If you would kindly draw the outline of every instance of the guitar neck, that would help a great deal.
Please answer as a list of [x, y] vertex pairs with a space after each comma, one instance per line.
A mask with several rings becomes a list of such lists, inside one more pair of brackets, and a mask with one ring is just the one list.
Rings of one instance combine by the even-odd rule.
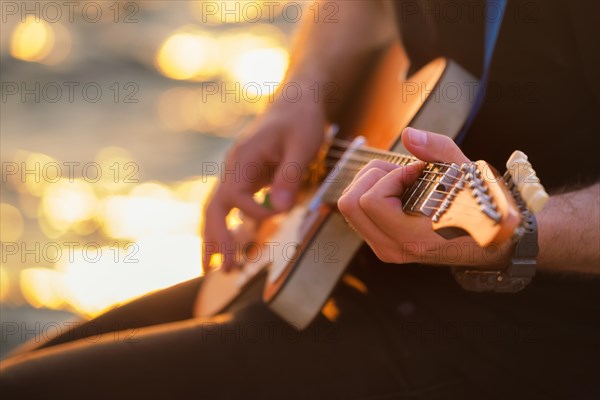
[[[329, 157], [334, 158], [338, 154], [342, 154], [333, 170], [325, 180], [325, 184], [329, 185], [323, 197], [323, 201], [331, 204], [336, 203], [346, 187], [350, 184], [356, 174], [372, 160], [380, 160], [401, 166], [407, 165], [419, 160], [412, 156], [381, 150], [366, 146], [361, 146], [355, 148], [349, 147], [343, 151], [338, 151], [333, 148], [329, 153]], [[440, 205], [442, 194], [447, 193], [451, 190], [451, 186], [455, 185], [460, 174], [460, 168], [457, 164], [441, 163], [427, 163], [421, 175], [410, 189], [405, 192], [402, 198], [403, 207], [406, 213], [431, 215]], [[435, 197], [436, 191], [440, 195]]]

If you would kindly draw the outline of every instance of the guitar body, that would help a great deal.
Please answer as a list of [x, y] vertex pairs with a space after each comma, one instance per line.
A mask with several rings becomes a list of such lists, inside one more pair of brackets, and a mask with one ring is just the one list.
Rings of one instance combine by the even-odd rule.
[[[399, 49], [391, 49], [375, 74], [375, 79], [369, 87], [359, 120], [355, 121], [353, 130], [344, 132], [344, 137], [365, 136], [368, 146], [407, 154], [399, 140], [400, 132], [408, 126], [444, 134], [453, 138], [459, 133], [470, 111], [472, 105], [466, 95], [456, 101], [442, 92], [455, 84], [464, 89], [477, 80], [456, 64], [444, 59], [436, 59], [406, 80], [402, 79], [403, 65], [399, 64]], [[275, 258], [270, 266], [263, 297], [271, 309], [296, 328], [303, 329], [315, 318], [363, 241], [348, 225], [334, 206], [323, 204], [317, 210], [311, 211], [307, 204], [300, 204], [291, 212], [303, 215], [303, 217], [285, 222], [298, 227], [299, 235], [290, 234], [284, 239], [299, 243], [298, 252], [287, 260]], [[307, 221], [313, 221], [314, 226], [306, 227]], [[286, 231], [294, 229], [288, 225]]]
[[[207, 274], [199, 293], [195, 311], [197, 316], [209, 316], [225, 310], [254, 282], [264, 279], [264, 272], [268, 270], [262, 298], [272, 310], [297, 329], [305, 329], [319, 312], [363, 241], [349, 226], [333, 204], [317, 201], [309, 196], [297, 205], [283, 218], [278, 218], [279, 225], [274, 234], [262, 243], [262, 259], [252, 261], [230, 276], [218, 270]], [[440, 58], [434, 60], [407, 79], [408, 62], [398, 45], [391, 47], [383, 56], [373, 71], [359, 103], [357, 113], [349, 113], [355, 118], [347, 124], [341, 124], [340, 136], [348, 140], [362, 135], [369, 147], [407, 154], [399, 140], [400, 132], [408, 126], [444, 134], [453, 138], [458, 134], [471, 110], [472, 101], [467, 90], [478, 81], [455, 62]]]

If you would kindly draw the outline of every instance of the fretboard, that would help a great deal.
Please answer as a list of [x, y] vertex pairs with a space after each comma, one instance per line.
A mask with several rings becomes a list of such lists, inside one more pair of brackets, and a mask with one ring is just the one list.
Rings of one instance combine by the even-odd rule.
[[[364, 146], [354, 149], [345, 149], [341, 150], [331, 149], [328, 156], [334, 159], [338, 158], [339, 160], [324, 182], [328, 186], [321, 200], [327, 203], [336, 203], [346, 187], [350, 184], [357, 173], [372, 160], [381, 160], [398, 165], [406, 165], [418, 160], [415, 157], [381, 150]], [[448, 170], [452, 168], [452, 164], [442, 163], [428, 163], [414, 185], [403, 194], [402, 199], [404, 210], [410, 212], [426, 212], [432, 206], [426, 203], [433, 191], [445, 192], [437, 188]]]

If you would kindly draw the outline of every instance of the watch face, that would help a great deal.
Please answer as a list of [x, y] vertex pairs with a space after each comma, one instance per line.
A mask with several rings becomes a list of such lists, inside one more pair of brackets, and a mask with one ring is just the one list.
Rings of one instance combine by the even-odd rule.
[[[515, 293], [524, 289], [532, 280], [531, 276], [524, 277], [524, 276], [512, 277], [507, 275], [504, 271], [488, 271], [460, 269], [454, 269], [453, 274], [455, 279], [463, 289], [468, 291], [479, 292]], [[532, 265], [535, 273], [535, 264]]]

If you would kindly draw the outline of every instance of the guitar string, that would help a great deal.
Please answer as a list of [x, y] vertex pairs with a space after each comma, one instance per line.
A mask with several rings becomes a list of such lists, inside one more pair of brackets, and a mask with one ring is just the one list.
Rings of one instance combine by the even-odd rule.
[[[360, 158], [351, 155], [344, 160], [346, 161], [355, 162], [363, 165], [361, 166], [343, 168], [342, 171], [346, 168], [347, 169], [354, 170], [357, 172], [365, 166], [366, 166], [368, 162], [374, 159], [365, 157]], [[329, 157], [329, 159], [333, 161], [338, 160], [342, 160], [344, 153], [336, 153], [336, 155], [342, 155], [339, 157]], [[426, 164], [425, 169], [429, 167], [441, 165], [442, 164], [435, 163], [425, 162]], [[446, 174], [441, 172], [435, 171], [427, 171], [427, 173], [437, 174], [440, 175]], [[408, 165], [401, 162], [389, 162], [396, 165]], [[450, 168], [450, 165], [443, 165], [441, 166]], [[421, 160], [413, 158], [410, 160], [419, 161]], [[454, 168], [458, 171], [460, 169]]]
[[[407, 165], [409, 161], [420, 161], [415, 157], [373, 148], [366, 146], [355, 149], [350, 157], [346, 157], [345, 161], [354, 162], [365, 165], [353, 167], [344, 166], [338, 173], [340, 175], [360, 171], [373, 158], [356, 156], [355, 152], [366, 154], [372, 153], [381, 155], [388, 158], [392, 158], [392, 160], [384, 160], [396, 165]], [[460, 171], [457, 164], [438, 162], [426, 162], [425, 169], [437, 166]], [[447, 199], [437, 199], [427, 198], [420, 207], [422, 209], [439, 210], [441, 206], [434, 207], [425, 205], [430, 201], [442, 203]], [[352, 142], [341, 139], [332, 139], [333, 147], [348, 148]], [[328, 152], [326, 159], [330, 160], [341, 159], [347, 153], [339, 151], [335, 153], [342, 156], [333, 158], [331, 148]], [[447, 178], [454, 180], [445, 184], [456, 184], [460, 181], [467, 182], [464, 178], [464, 175], [459, 178], [447, 175]], [[425, 182], [442, 184], [442, 182], [420, 177], [414, 182]], [[473, 208], [472, 203], [456, 202], [454, 201], [450, 204], [465, 207]], [[446, 172], [430, 171], [423, 170], [425, 175], [446, 175]], [[451, 192], [440, 190], [436, 188], [430, 192], [433, 193], [447, 195]], [[409, 204], [416, 191], [415, 189], [405, 204]], [[417, 204], [419, 204], [420, 198], [410, 207], [414, 209]], [[478, 212], [459, 212], [462, 214], [478, 214]], [[427, 188], [422, 192], [427, 192]]]
[[[418, 159], [412, 156], [406, 156], [396, 153], [388, 152], [372, 148], [365, 147], [354, 150], [359, 152], [363, 149], [367, 149], [366, 152], [371, 152], [385, 155], [388, 157], [392, 157], [399, 160], [389, 162], [398, 165], [405, 165], [405, 160], [412, 160], [419, 161]], [[441, 166], [456, 169], [454, 170], [461, 171], [456, 164], [442, 163], [432, 162], [434, 163], [426, 163], [424, 170], [424, 174], [429, 175], [446, 175], [446, 172], [442, 172], [427, 170], [426, 169], [432, 166]], [[344, 166], [340, 172], [341, 173], [348, 171], [349, 172], [357, 172], [362, 168], [361, 166], [351, 167]], [[371, 161], [372, 158], [363, 157], [360, 159], [354, 157], [352, 158], [347, 158], [348, 161], [353, 161], [358, 163]], [[453, 184], [457, 183], [459, 179], [453, 176], [446, 176], [450, 179], [454, 180], [456, 182], [448, 182], [448, 184]], [[334, 139], [335, 142], [352, 143], [341, 139]], [[343, 148], [348, 146], [346, 144], [337, 146]], [[448, 192], [438, 191], [438, 193], [448, 194]], [[344, 153], [337, 152], [338, 155]], [[334, 157], [328, 157], [332, 159]]]
[[[416, 157], [409, 155], [387, 151], [367, 146], [362, 146], [355, 149], [353, 152], [374, 153], [390, 157], [403, 158], [418, 161]], [[345, 149], [349, 148], [353, 142], [347, 140], [335, 138], [331, 142], [333, 146], [339, 147]], [[451, 167], [454, 165], [452, 163], [440, 162], [434, 162], [430, 164]], [[342, 143], [344, 144], [337, 144]]]
[[[355, 150], [351, 155], [344, 157], [347, 153], [346, 151], [340, 151], [330, 150], [327, 159], [332, 160], [342, 160], [342, 159], [365, 163], [365, 165], [372, 160], [380, 160], [389, 162], [398, 165], [407, 165], [411, 162], [422, 161], [414, 157], [410, 156], [396, 155], [374, 152], [365, 150], [363, 151]], [[425, 162], [424, 162], [433, 166], [451, 168], [457, 169], [457, 165], [455, 164], [435, 162]], [[369, 157], [370, 153], [377, 154], [385, 158]], [[365, 154], [364, 157], [357, 153]]]
[[[428, 198], [418, 207], [419, 201], [415, 202], [411, 207], [413, 211], [418, 208], [423, 209], [427, 209], [435, 211], [438, 211], [446, 200], [444, 197], [444, 199]], [[474, 209], [474, 206], [472, 202], [458, 201], [452, 201], [450, 205], [454, 205], [462, 207], [469, 208], [469, 211], [460, 211], [455, 209], [452, 211], [464, 215], [479, 215], [480, 210], [478, 207]], [[435, 189], [431, 192], [433, 192], [446, 195], [451, 193]], [[438, 183], [437, 181], [420, 178], [419, 177], [419, 181], [424, 181], [432, 183]], [[438, 203], [440, 204], [437, 206], [429, 206], [426, 204], [431, 202]], [[410, 201], [408, 201], [402, 205], [403, 207], [407, 204], [410, 204]]]
[[[356, 173], [362, 169], [362, 167], [349, 167], [343, 166], [338, 173], [339, 175], [351, 173]], [[425, 175], [439, 175], [443, 176], [447, 174], [436, 171], [428, 171], [424, 170], [423, 173]], [[455, 182], [447, 182], [447, 184], [457, 184], [460, 179], [456, 177], [447, 175], [448, 178]], [[428, 180], [421, 177], [418, 177], [415, 182], [424, 180], [433, 183], [444, 184], [441, 182], [432, 180]], [[449, 194], [451, 192], [440, 191], [442, 190], [436, 190], [437, 193], [445, 194]], [[342, 180], [344, 179], [339, 179]]]
[[[394, 161], [389, 160], [388, 162], [398, 165], [407, 165], [409, 161], [422, 161], [413, 156], [393, 155], [395, 153], [390, 153], [374, 152], [377, 154], [383, 155], [397, 159]], [[369, 161], [374, 160], [374, 158], [352, 154], [344, 159], [357, 162], [364, 162], [365, 166]], [[429, 166], [436, 166], [441, 167], [452, 168], [458, 171], [460, 170], [457, 164], [446, 163], [432, 162], [427, 162], [423, 161]], [[341, 160], [347, 152], [339, 151], [334, 152], [330, 151], [326, 159], [335, 160]], [[366, 151], [366, 153], [370, 153], [372, 151]], [[356, 153], [359, 149], [352, 153]]]
[[[427, 198], [419, 208], [428, 208], [432, 210], [438, 210], [446, 199]], [[414, 182], [426, 182], [434, 184], [440, 184], [445, 185], [442, 182], [430, 179], [420, 177]], [[447, 182], [446, 185], [456, 185], [459, 181], [468, 182], [463, 177], [459, 178], [452, 176], [447, 177], [455, 182]], [[352, 169], [344, 167], [339, 172], [340, 176], [345, 173], [346, 176], [348, 172], [357, 172], [363, 168], [352, 168]], [[452, 205], [459, 205], [465, 207], [474, 207], [471, 203], [467, 203], [463, 201], [452, 201]], [[449, 191], [444, 191], [436, 188], [430, 191], [434, 193], [445, 195], [452, 193]], [[426, 202], [435, 202], [442, 203], [438, 207], [426, 206]], [[434, 171], [426, 171], [425, 175], [433, 174], [434, 175], [443, 175], [445, 174]], [[419, 204], [420, 198], [410, 207], [414, 209]], [[409, 198], [404, 205], [409, 204], [412, 199], [412, 194]], [[344, 182], [343, 178], [339, 181]], [[427, 191], [426, 188], [423, 192]]]

